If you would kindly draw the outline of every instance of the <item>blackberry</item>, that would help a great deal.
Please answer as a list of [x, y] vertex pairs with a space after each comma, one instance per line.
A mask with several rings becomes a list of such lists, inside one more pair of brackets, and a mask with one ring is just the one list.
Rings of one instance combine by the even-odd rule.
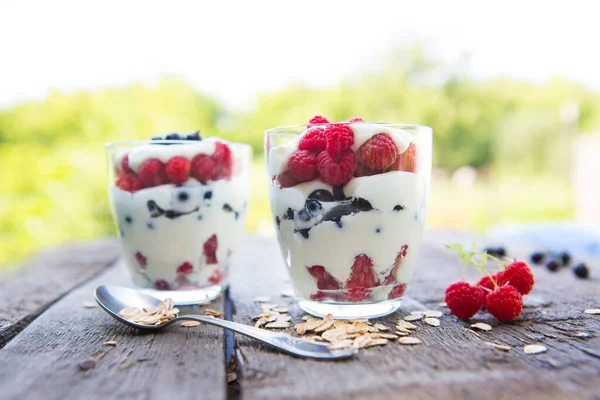
[[558, 271], [559, 267], [559, 264], [555, 259], [551, 260], [546, 264], [546, 267], [549, 271], [554, 272]]
[[530, 255], [530, 259], [532, 263], [536, 264], [540, 264], [543, 260], [545, 258], [545, 254], [541, 252], [535, 252]]
[[485, 252], [493, 256], [498, 257], [503, 257], [506, 255], [506, 251], [504, 247], [488, 247], [484, 249]]
[[561, 252], [559, 255], [559, 256], [562, 260], [565, 267], [566, 266], [570, 263], [571, 259], [571, 257], [569, 253], [567, 252]]
[[202, 140], [202, 136], [200, 135], [200, 131], [196, 131], [188, 134], [187, 135], [185, 139], [187, 140], [196, 141], [200, 141]]
[[325, 189], [317, 189], [309, 194], [308, 199], [313, 199], [324, 202], [330, 202], [334, 201], [334, 195], [329, 191]]
[[181, 134], [174, 132], [173, 133], [169, 133], [165, 138], [167, 140], [184, 140], [184, 138]]
[[589, 276], [589, 270], [587, 266], [583, 263], [578, 263], [574, 265], [573, 265], [572, 269], [574, 274], [579, 278], [583, 279], [587, 279]]

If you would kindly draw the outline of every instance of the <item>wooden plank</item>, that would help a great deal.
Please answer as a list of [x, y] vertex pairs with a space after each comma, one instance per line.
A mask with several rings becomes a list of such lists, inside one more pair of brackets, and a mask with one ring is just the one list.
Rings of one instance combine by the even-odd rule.
[[8, 271], [4, 271], [0, 281], [0, 349], [24, 328], [44, 310], [71, 290], [97, 274], [116, 261], [120, 254], [120, 248], [117, 239], [106, 239], [98, 241], [66, 245], [41, 253], [25, 264]]
[[[597, 280], [577, 280], [569, 271], [553, 274], [542, 268], [534, 269], [537, 282], [534, 293], [526, 298], [527, 306], [519, 320], [513, 323], [500, 323], [486, 313], [480, 313], [474, 321], [486, 322], [494, 326], [491, 332], [481, 333], [479, 338], [465, 330], [470, 324], [458, 320], [436, 304], [443, 300], [445, 286], [459, 279], [461, 267], [457, 257], [443, 247], [443, 243], [458, 241], [470, 245], [475, 238], [483, 245], [481, 238], [449, 231], [429, 231], [424, 241], [414, 279], [409, 287], [402, 310], [379, 321], [392, 327], [408, 311], [419, 309], [439, 309], [444, 311], [441, 327], [436, 328], [417, 322], [419, 328], [415, 335], [424, 341], [423, 345], [412, 347], [394, 343], [361, 351], [355, 359], [341, 362], [320, 362], [295, 358], [278, 353], [251, 340], [236, 336], [239, 382], [243, 399], [278, 399], [367, 398], [371, 399], [408, 398], [461, 398], [488, 399], [522, 397], [535, 398], [596, 398], [600, 390], [600, 317], [581, 314], [584, 308], [600, 306], [600, 288]], [[251, 300], [257, 296], [271, 296], [273, 303], [288, 305], [296, 323], [303, 314], [291, 299], [280, 297], [280, 291], [291, 287], [279, 251], [273, 239], [256, 239], [247, 243], [239, 255], [244, 257], [244, 263], [233, 263], [231, 296], [237, 308], [236, 321], [249, 324], [260, 308]], [[531, 343], [542, 343], [549, 348], [545, 354], [525, 355], [522, 346]], [[486, 345], [484, 341], [511, 345], [511, 351], [506, 353]], [[591, 336], [587, 339], [574, 337], [577, 332], [586, 332]], [[600, 270], [596, 264], [595, 276], [600, 276]]]
[[[93, 300], [93, 289], [100, 284], [126, 284], [129, 279], [123, 265], [119, 263], [89, 282], [71, 292], [53, 305], [0, 351], [0, 398], [5, 399], [118, 399], [122, 398], [165, 399], [169, 400], [195, 398], [220, 399], [225, 398], [226, 391], [223, 331], [211, 326], [202, 325], [194, 328], [174, 326], [156, 333], [139, 332], [118, 323], [99, 308], [84, 308], [82, 303]], [[101, 354], [103, 358], [97, 359], [95, 368], [83, 372], [77, 365], [96, 354]], [[183, 312], [203, 312], [203, 306], [181, 308]], [[107, 339], [117, 341], [117, 347], [102, 346]], [[221, 300], [211, 303], [210, 308], [222, 309]]]

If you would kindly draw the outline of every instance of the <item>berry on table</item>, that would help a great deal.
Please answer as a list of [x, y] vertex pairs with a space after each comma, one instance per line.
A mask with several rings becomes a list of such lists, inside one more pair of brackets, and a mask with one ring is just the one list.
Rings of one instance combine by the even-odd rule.
[[291, 173], [290, 171], [286, 171], [277, 175], [276, 180], [281, 188], [286, 188], [294, 186], [300, 183]]
[[192, 176], [199, 181], [205, 183], [214, 175], [216, 164], [213, 158], [209, 156], [204, 154], [200, 154], [193, 158], [190, 166]]
[[290, 156], [288, 163], [288, 168], [291, 174], [300, 182], [305, 182], [314, 179], [316, 174], [316, 170], [317, 158], [315, 154], [308, 150], [298, 150]]
[[529, 294], [533, 288], [534, 284], [534, 277], [530, 269], [526, 263], [521, 261], [514, 261], [502, 272], [500, 274], [498, 278], [498, 286], [510, 285], [517, 289], [521, 295]]
[[308, 150], [318, 153], [325, 150], [326, 146], [326, 140], [324, 134], [324, 127], [313, 127], [306, 131], [303, 135], [299, 143], [298, 148], [301, 150]]
[[390, 136], [386, 134], [376, 134], [368, 140], [358, 149], [357, 156], [358, 162], [369, 170], [374, 171], [382, 172], [391, 166], [395, 162], [398, 155], [396, 144]]
[[309, 125], [316, 124], [325, 124], [329, 123], [328, 119], [320, 115], [316, 115], [309, 120]]
[[485, 307], [493, 316], [502, 321], [511, 321], [517, 318], [522, 313], [523, 301], [522, 296], [516, 288], [510, 285], [505, 285], [490, 293], [485, 298]]
[[473, 286], [466, 282], [460, 281], [451, 285], [446, 289], [445, 296], [445, 302], [452, 313], [460, 319], [467, 320], [474, 316], [485, 303], [485, 295], [484, 290], [477, 286]]
[[179, 184], [183, 183], [188, 180], [188, 175], [191, 169], [191, 165], [190, 161], [185, 158], [180, 156], [177, 156], [170, 159], [167, 163], [165, 169], [165, 173], [167, 178], [169, 182], [175, 184]]
[[326, 140], [326, 150], [333, 156], [338, 156], [346, 152], [354, 143], [354, 134], [351, 128], [345, 124], [332, 124], [326, 126], [323, 134]]
[[493, 281], [495, 281], [498, 286], [499, 284], [499, 279], [502, 272], [499, 272], [492, 275], [491, 276], [487, 275], [481, 278], [477, 285], [478, 286], [484, 289], [488, 289], [485, 292], [487, 293], [496, 289]]
[[[559, 263], [556, 260], [552, 259], [553, 260], [548, 261], [546, 265], [546, 267], [549, 271], [554, 272], [558, 271], [559, 267]], [[562, 262], [561, 263], [562, 265]]]
[[355, 167], [355, 155], [352, 151], [348, 149], [335, 158], [327, 151], [324, 151], [319, 154], [317, 158], [317, 169], [323, 180], [323, 181], [332, 185], [342, 185], [347, 183], [352, 178]]
[[559, 255], [563, 263], [563, 266], [568, 266], [571, 260], [571, 257], [569, 253], [567, 252], [561, 252]]
[[187, 134], [185, 139], [191, 141], [200, 141], [202, 140], [202, 136], [200, 135], [200, 131], [197, 131]]
[[545, 254], [541, 252], [535, 252], [530, 255], [530, 259], [532, 263], [536, 264], [540, 264], [543, 260], [545, 258]]
[[165, 168], [164, 164], [160, 160], [156, 159], [148, 159], [142, 163], [139, 170], [139, 174], [142, 181], [148, 186], [158, 186], [166, 183]]
[[589, 277], [589, 270], [586, 264], [582, 263], [578, 263], [574, 265], [573, 265], [572, 269], [574, 274], [579, 278], [585, 279]]
[[184, 140], [184, 138], [181, 134], [174, 132], [173, 133], [169, 133], [165, 138], [167, 140]]

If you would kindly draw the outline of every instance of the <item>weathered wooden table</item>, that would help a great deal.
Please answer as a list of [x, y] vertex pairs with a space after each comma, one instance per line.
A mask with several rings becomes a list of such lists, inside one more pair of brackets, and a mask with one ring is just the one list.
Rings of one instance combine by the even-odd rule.
[[[83, 303], [93, 301], [93, 289], [100, 284], [125, 284], [128, 278], [119, 259], [119, 244], [113, 239], [61, 247], [40, 255], [15, 273], [2, 276], [0, 288], [0, 399], [177, 399], [182, 398], [307, 399], [360, 398], [378, 399], [401, 398], [600, 398], [600, 317], [581, 313], [585, 308], [600, 308], [600, 267], [593, 270], [594, 279], [577, 280], [568, 270], [553, 274], [540, 267], [534, 270], [537, 282], [533, 294], [526, 298], [526, 309], [515, 323], [500, 323], [485, 313], [479, 313], [475, 320], [490, 323], [495, 328], [477, 337], [465, 329], [470, 325], [459, 321], [439, 306], [446, 285], [459, 278], [461, 266], [458, 258], [442, 245], [451, 242], [471, 243], [474, 236], [444, 231], [429, 231], [423, 244], [417, 269], [401, 311], [381, 320], [391, 327], [410, 310], [438, 309], [445, 311], [440, 328], [422, 327], [415, 333], [425, 344], [412, 347], [395, 343], [362, 350], [354, 359], [334, 362], [303, 360], [279, 353], [253, 341], [209, 326], [190, 328], [175, 326], [158, 333], [143, 333], [120, 325], [98, 308], [84, 308]], [[248, 238], [237, 254], [232, 270], [232, 282], [228, 296], [211, 304], [210, 308], [224, 310], [226, 318], [249, 324], [260, 309], [253, 299], [257, 296], [270, 296], [275, 303], [289, 306], [296, 323], [303, 314], [290, 297], [280, 296], [290, 285], [274, 238]], [[543, 343], [549, 351], [536, 355], [524, 355], [523, 344]], [[90, 358], [96, 359], [95, 368], [84, 371], [77, 365]], [[505, 353], [483, 342], [505, 343], [512, 349]], [[512, 246], [510, 255], [525, 256], [525, 250]], [[203, 306], [184, 308], [185, 312], [202, 312]], [[117, 341], [116, 347], [102, 346], [107, 339]]]

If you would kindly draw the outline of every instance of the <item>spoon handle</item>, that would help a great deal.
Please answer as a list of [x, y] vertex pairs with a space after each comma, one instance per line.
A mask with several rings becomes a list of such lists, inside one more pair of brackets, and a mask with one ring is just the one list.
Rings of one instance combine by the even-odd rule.
[[328, 344], [314, 342], [303, 339], [297, 338], [284, 334], [273, 332], [234, 322], [215, 318], [197, 315], [183, 315], [176, 318], [176, 320], [192, 320], [221, 327], [258, 340], [268, 344], [290, 354], [302, 357], [329, 359], [345, 358], [352, 355], [355, 351], [331, 351]]

